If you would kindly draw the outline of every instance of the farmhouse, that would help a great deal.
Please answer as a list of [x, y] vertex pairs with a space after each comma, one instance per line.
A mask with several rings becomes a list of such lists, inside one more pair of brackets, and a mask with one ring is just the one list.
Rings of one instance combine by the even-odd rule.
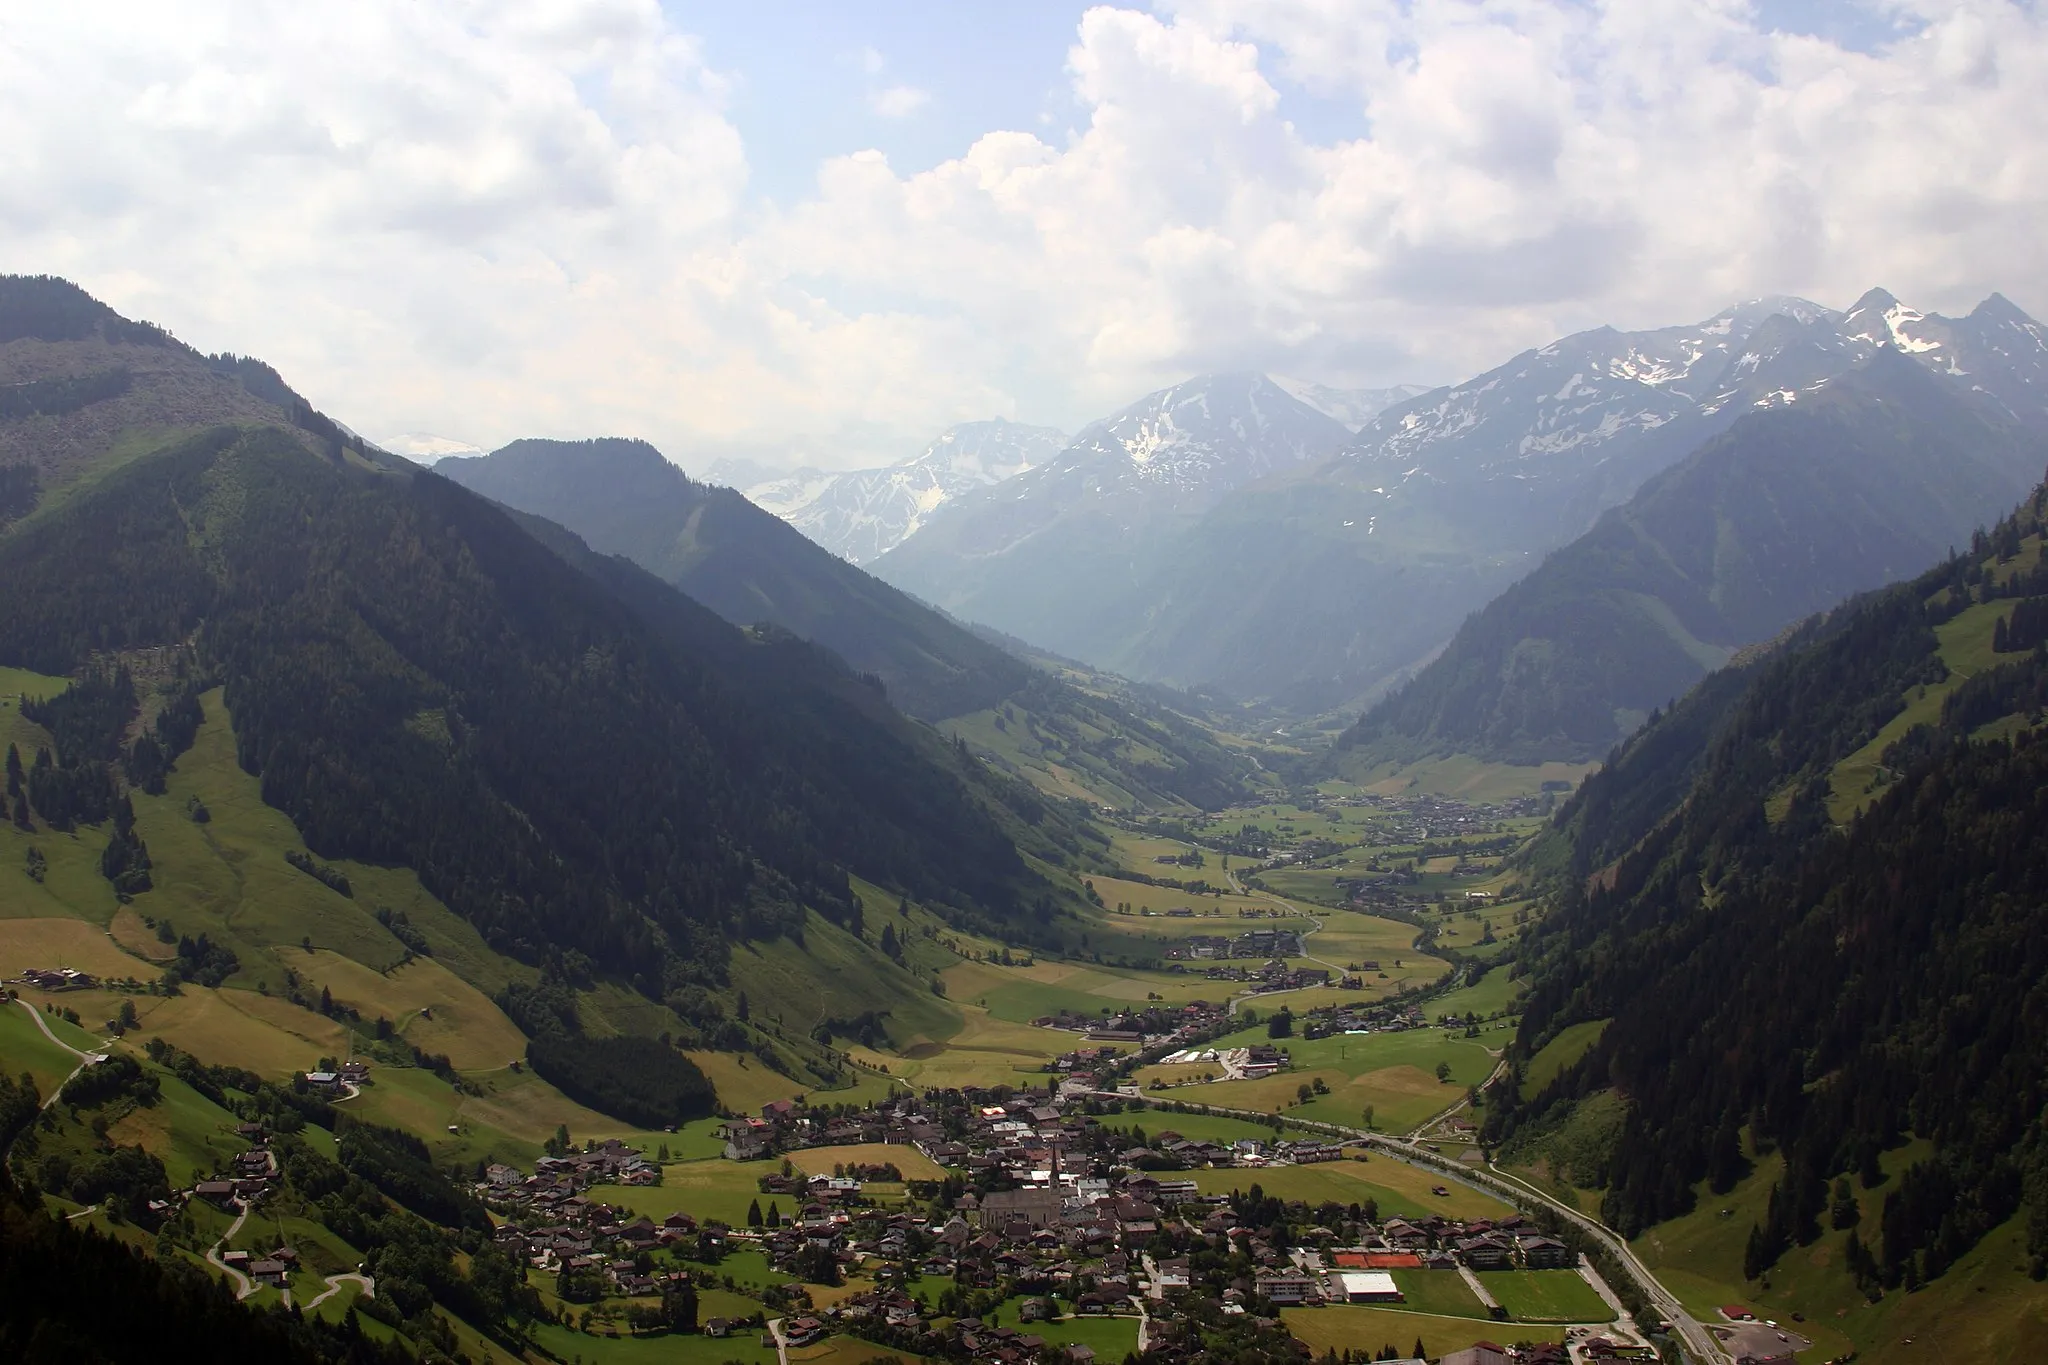
[[30, 968], [24, 972], [23, 979], [26, 983], [50, 992], [91, 989], [98, 984], [95, 977], [75, 969], [61, 967], [54, 969]]

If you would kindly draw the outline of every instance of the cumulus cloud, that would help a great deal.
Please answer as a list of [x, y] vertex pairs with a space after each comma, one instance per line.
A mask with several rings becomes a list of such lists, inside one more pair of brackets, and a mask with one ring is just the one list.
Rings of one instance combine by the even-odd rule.
[[[1065, 73], [1080, 116], [1065, 133], [991, 129], [940, 166], [907, 175], [874, 151], [826, 162], [809, 199], [779, 208], [750, 201], [745, 143], [726, 108], [727, 80], [654, 0], [475, 0], [441, 8], [378, 0], [343, 6], [0, 3], [0, 265], [69, 274], [128, 312], [161, 320], [196, 344], [264, 355], [334, 414], [367, 432], [438, 431], [486, 444], [521, 434], [646, 434], [688, 465], [739, 452], [844, 464], [907, 453], [943, 423], [997, 412], [1072, 426], [1149, 387], [1210, 367], [1257, 367], [1351, 383], [1458, 378], [1573, 327], [1685, 320], [1739, 297], [1794, 291], [1840, 305], [1876, 282], [1925, 307], [1965, 308], [1993, 288], [2048, 311], [2048, 18], [2009, 0], [1886, 0], [1901, 36], [1873, 52], [1765, 29], [1739, 0], [1172, 0], [1153, 12], [1101, 6], [1080, 18]], [[1290, 90], [1353, 105], [1365, 133], [1321, 142], [1289, 121]], [[911, 114], [922, 92], [901, 87], [876, 94], [876, 113]]]

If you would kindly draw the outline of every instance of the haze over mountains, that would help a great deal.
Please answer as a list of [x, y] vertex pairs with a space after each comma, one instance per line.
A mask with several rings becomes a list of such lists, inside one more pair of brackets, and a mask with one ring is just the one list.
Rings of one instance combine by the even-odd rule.
[[[1206, 376], [1147, 397], [1084, 431], [1066, 448], [1000, 480], [985, 460], [947, 491], [912, 468], [754, 485], [757, 499], [896, 585], [957, 615], [1126, 675], [1314, 713], [1362, 706], [1411, 674], [1445, 644], [1452, 623], [1483, 605], [1656, 476], [1752, 412], [1786, 406], [1890, 346], [2024, 424], [2048, 415], [2048, 374], [2041, 326], [1997, 294], [1962, 319], [1922, 313], [1878, 289], [1842, 312], [1790, 296], [1749, 300], [1697, 323], [1624, 332], [1607, 326], [1563, 338], [1455, 386], [1352, 392], [1258, 376]], [[905, 510], [884, 518], [863, 510], [887, 499]]]
[[[952, 426], [917, 455], [888, 467], [832, 473], [807, 468], [768, 477], [748, 477], [760, 471], [734, 469], [740, 487], [751, 501], [788, 521], [819, 544], [854, 563], [866, 564], [917, 532], [949, 501], [1030, 470], [1063, 447], [1067, 437], [1056, 429], [1016, 424], [1001, 418]], [[709, 472], [712, 482], [731, 482], [717, 465]]]

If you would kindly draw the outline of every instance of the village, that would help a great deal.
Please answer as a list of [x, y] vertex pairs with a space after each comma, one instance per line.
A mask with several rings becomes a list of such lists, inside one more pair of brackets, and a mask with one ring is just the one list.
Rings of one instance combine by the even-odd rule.
[[[1381, 1216], [1374, 1203], [1296, 1205], [1260, 1195], [1257, 1172], [1365, 1158], [1356, 1148], [1315, 1138], [1212, 1141], [1158, 1128], [1140, 1142], [1097, 1093], [1063, 1094], [1057, 1082], [1047, 1091], [933, 1091], [850, 1111], [780, 1101], [722, 1124], [727, 1160], [761, 1166], [744, 1226], [672, 1211], [660, 1220], [635, 1212], [629, 1196], [589, 1197], [589, 1189], [659, 1179], [659, 1166], [616, 1140], [540, 1160], [530, 1173], [493, 1163], [475, 1189], [500, 1219], [495, 1240], [539, 1274], [555, 1277], [565, 1301], [662, 1294], [678, 1277], [719, 1284], [718, 1263], [736, 1253], [757, 1252], [784, 1282], [764, 1292], [791, 1347], [840, 1332], [919, 1355], [1019, 1365], [1056, 1356], [1083, 1365], [1095, 1356], [1086, 1344], [1051, 1350], [1031, 1326], [1063, 1317], [1140, 1317], [1155, 1331], [1212, 1301], [1224, 1317], [1274, 1329], [1281, 1310], [1333, 1305], [1401, 1305], [1396, 1272], [1438, 1272], [1482, 1286], [1474, 1271], [1573, 1271], [1581, 1261], [1571, 1243], [1525, 1217]], [[880, 1146], [914, 1151], [944, 1170], [943, 1178], [903, 1180], [894, 1166], [848, 1162], [806, 1176], [788, 1157], [817, 1148]], [[1204, 1192], [1189, 1171], [1244, 1169], [1249, 1191]], [[816, 1307], [812, 1290], [858, 1278], [875, 1286]], [[709, 1318], [701, 1329], [716, 1336], [757, 1327], [756, 1320]], [[1634, 1346], [1602, 1339], [1612, 1358], [1633, 1358]], [[996, 1322], [998, 1306], [1011, 1305], [1014, 1325]], [[1509, 1314], [1479, 1291], [1496, 1320]]]

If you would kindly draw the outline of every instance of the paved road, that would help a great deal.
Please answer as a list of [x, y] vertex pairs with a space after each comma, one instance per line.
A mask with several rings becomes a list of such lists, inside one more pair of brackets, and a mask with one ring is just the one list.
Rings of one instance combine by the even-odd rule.
[[314, 1298], [302, 1305], [302, 1312], [309, 1312], [339, 1292], [343, 1284], [354, 1283], [360, 1287], [364, 1297], [375, 1298], [373, 1278], [356, 1273], [342, 1273], [325, 1277], [326, 1289]]
[[787, 1344], [782, 1331], [782, 1318], [777, 1318], [768, 1321], [767, 1328], [775, 1344], [780, 1365], [789, 1365], [787, 1350]]
[[[1307, 940], [1325, 927], [1324, 921], [1291, 902], [1270, 892], [1247, 890], [1239, 881], [1235, 872], [1227, 869], [1224, 873], [1233, 892], [1244, 897], [1261, 897], [1285, 909], [1291, 914], [1307, 919], [1313, 927], [1301, 933], [1303, 960], [1315, 962], [1330, 968], [1341, 976], [1349, 973], [1349, 968], [1312, 955], [1307, 950]], [[1253, 987], [1232, 996], [1228, 1002], [1229, 1013], [1234, 1015], [1243, 1004], [1263, 994], [1285, 993], [1266, 991], [1259, 987]]]
[[246, 1274], [227, 1264], [220, 1258], [220, 1248], [237, 1234], [246, 1220], [250, 1207], [248, 1201], [236, 1200], [237, 1216], [222, 1237], [206, 1253], [207, 1261], [223, 1271], [235, 1282], [235, 1296], [238, 1301], [247, 1298], [256, 1291], [256, 1287]]
[[[1422, 1165], [1450, 1180], [1498, 1197], [1506, 1194], [1511, 1202], [1532, 1200], [1550, 1207], [1598, 1241], [1630, 1269], [1658, 1317], [1671, 1323], [1689, 1359], [1699, 1365], [1728, 1365], [1729, 1358], [1717, 1342], [1636, 1256], [1626, 1241], [1604, 1224], [1556, 1200], [1546, 1192], [1490, 1164], [1484, 1171], [1455, 1164], [1428, 1152], [1412, 1139], [1391, 1137], [1325, 1121], [1288, 1118], [1291, 1124], [1352, 1138], [1411, 1164]], [[1195, 1104], [1196, 1109], [1259, 1121], [1271, 1117], [1265, 1112]], [[1185, 1102], [1141, 1096], [1149, 1106]], [[1089, 1092], [1112, 1096], [1116, 1092]]]
[[1602, 1223], [1558, 1201], [1526, 1181], [1489, 1163], [1488, 1172], [1505, 1184], [1537, 1198], [1602, 1243], [1631, 1270], [1657, 1314], [1670, 1323], [1683, 1342], [1686, 1353], [1695, 1361], [1721, 1365], [1729, 1359], [1717, 1340], [1683, 1308], [1677, 1297], [1662, 1285], [1635, 1254], [1626, 1241]]
[[[105, 1060], [105, 1054], [83, 1051], [65, 1042], [50, 1029], [40, 1009], [28, 1001], [16, 997], [16, 1003], [26, 1010], [36, 1022], [39, 1029], [51, 1043], [79, 1058], [79, 1064], [43, 1099], [40, 1109], [46, 1110], [56, 1103], [66, 1086], [86, 1068]], [[0, 1152], [0, 1161], [4, 1161], [8, 1152]]]

